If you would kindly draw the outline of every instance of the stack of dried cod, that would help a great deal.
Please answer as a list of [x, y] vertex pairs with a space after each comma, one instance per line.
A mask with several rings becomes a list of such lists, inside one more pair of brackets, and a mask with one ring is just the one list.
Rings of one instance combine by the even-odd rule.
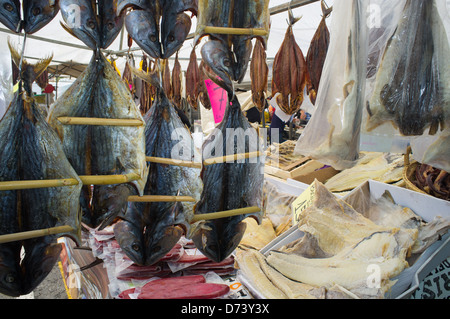
[[316, 181], [316, 194], [314, 203], [301, 214], [298, 227], [306, 235], [277, 251], [271, 251], [265, 255], [258, 251], [251, 249], [244, 250], [237, 255], [240, 271], [250, 284], [266, 298], [383, 298], [396, 282], [395, 278], [419, 255], [450, 228], [450, 220], [437, 217], [434, 221], [426, 223], [410, 209], [395, 204], [388, 193], [377, 199], [365, 200], [364, 216], [352, 207], [362, 207], [362, 203], [355, 200], [353, 206], [337, 198], [323, 185]]

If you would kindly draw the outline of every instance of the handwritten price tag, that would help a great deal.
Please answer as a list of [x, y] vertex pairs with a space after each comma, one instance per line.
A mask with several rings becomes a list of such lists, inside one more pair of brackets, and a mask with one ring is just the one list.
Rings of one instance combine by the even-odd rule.
[[293, 218], [293, 222], [295, 226], [299, 221], [299, 217], [304, 210], [310, 206], [311, 206], [314, 200], [315, 196], [315, 183], [312, 183], [293, 203], [292, 201], [291, 207]]
[[205, 83], [208, 93], [213, 113], [215, 124], [219, 123], [222, 121], [228, 102], [228, 98], [226, 90], [225, 90], [208, 78]]

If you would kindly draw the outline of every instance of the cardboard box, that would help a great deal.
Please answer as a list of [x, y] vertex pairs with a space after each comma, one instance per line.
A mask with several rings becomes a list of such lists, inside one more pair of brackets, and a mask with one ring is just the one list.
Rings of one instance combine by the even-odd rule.
[[[342, 200], [349, 201], [358, 192], [362, 191], [372, 195], [376, 198], [380, 198], [387, 189], [390, 192], [396, 204], [408, 207], [413, 210], [416, 214], [422, 217], [424, 221], [429, 222], [433, 220], [436, 216], [440, 216], [450, 218], [450, 202], [438, 199], [434, 197], [416, 192], [403, 188], [371, 180], [369, 180], [345, 196]], [[450, 232], [447, 232], [443, 237], [425, 250], [416, 261], [396, 277], [392, 279], [397, 281], [386, 298], [397, 299], [403, 299], [410, 298], [414, 291], [418, 289], [422, 281], [437, 267], [450, 256]], [[296, 225], [275, 239], [265, 247], [261, 249], [261, 253], [266, 255], [272, 250], [276, 250], [302, 237], [305, 234], [299, 230]], [[250, 285], [248, 288], [255, 297], [263, 296]], [[241, 282], [246, 283], [245, 278], [240, 278]]]

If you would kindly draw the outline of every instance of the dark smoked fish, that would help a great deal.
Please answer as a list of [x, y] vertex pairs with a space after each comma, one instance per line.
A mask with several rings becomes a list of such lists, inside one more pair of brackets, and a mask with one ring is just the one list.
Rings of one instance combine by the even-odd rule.
[[[263, 176], [262, 172], [263, 162], [261, 157], [223, 163], [217, 163], [203, 168], [202, 175], [204, 186], [200, 201], [195, 205], [195, 214], [203, 214], [255, 206], [261, 207]], [[257, 151], [259, 143], [257, 134], [241, 111], [240, 105], [235, 96], [231, 103], [227, 108], [224, 119], [203, 144], [203, 155], [205, 159]], [[257, 213], [198, 222], [193, 225], [190, 235], [196, 246], [204, 255], [217, 262], [223, 261], [231, 254], [240, 242], [246, 227], [242, 220], [251, 216], [261, 221], [261, 213]]]
[[318, 28], [313, 37], [306, 57], [306, 61], [309, 79], [307, 88], [311, 102], [315, 104], [316, 99], [323, 68], [327, 53], [330, 41], [330, 34], [326, 22], [326, 18], [332, 13], [332, 8], [327, 8], [322, 0], [321, 5], [323, 15]]
[[407, 0], [396, 29], [388, 42], [378, 69], [374, 92], [366, 107], [369, 115], [366, 128], [370, 131], [387, 122], [391, 122], [399, 131], [402, 135], [409, 136], [422, 135], [427, 129], [430, 135], [434, 135], [448, 126], [449, 102], [448, 97], [449, 69], [446, 60], [450, 52], [448, 41], [444, 26], [434, 1], [413, 1]]
[[268, 75], [269, 71], [266, 60], [266, 52], [261, 42], [257, 40], [254, 47], [253, 51], [252, 60], [250, 66], [251, 87], [252, 95], [252, 100], [253, 102], [260, 112], [263, 112], [265, 105], [265, 92], [267, 92], [268, 79]]
[[[48, 58], [32, 65], [23, 59], [20, 88], [0, 123], [0, 133], [3, 137], [0, 142], [0, 180], [6, 181], [62, 179], [74, 179], [78, 182], [74, 185], [58, 187], [4, 191], [0, 191], [0, 235], [42, 229], [65, 225], [72, 226], [73, 232], [40, 237], [0, 245], [0, 291], [12, 297], [30, 293], [37, 287], [53, 268], [61, 250], [60, 244], [55, 241], [60, 236], [70, 236], [77, 244], [81, 244], [81, 217], [79, 201], [81, 186], [81, 181], [64, 154], [63, 148], [58, 136], [46, 121], [44, 116], [32, 97], [31, 84], [47, 67], [52, 59]], [[10, 46], [14, 63], [18, 66], [22, 57]], [[23, 260], [19, 259], [22, 245], [25, 253]]]
[[181, 103], [182, 93], [181, 80], [182, 74], [181, 65], [178, 58], [178, 51], [175, 58], [174, 65], [174, 66], [172, 70], [172, 101], [176, 107], [181, 108]]
[[282, 44], [275, 57], [273, 65], [272, 88], [272, 94], [274, 97], [276, 93], [280, 93], [276, 98], [281, 110], [285, 113], [289, 115], [295, 114], [300, 108], [304, 98], [304, 89], [306, 85], [307, 77], [307, 68], [305, 59], [302, 52], [295, 39], [292, 29], [293, 25], [301, 18], [294, 18], [291, 10], [289, 10], [289, 25]]
[[[136, 263], [142, 265], [150, 265], [156, 263], [171, 250], [183, 234], [189, 231], [189, 223], [192, 218], [194, 203], [186, 202], [158, 202], [154, 203], [130, 203], [128, 210], [121, 221], [115, 225], [115, 235], [124, 252]], [[157, 88], [157, 92], [154, 103], [149, 111], [145, 116], [146, 126], [145, 132], [146, 144], [146, 156], [191, 161], [199, 161], [200, 154], [196, 152], [191, 135], [181, 121], [175, 109], [166, 96], [157, 75], [158, 71], [147, 74], [134, 69], [134, 73]], [[191, 196], [198, 202], [203, 186], [200, 177], [200, 169], [155, 163], [149, 163], [148, 178], [143, 195], [181, 196]]]
[[189, 63], [186, 72], [186, 79], [185, 83], [186, 87], [186, 98], [191, 107], [196, 110], [198, 107], [199, 89], [200, 75], [200, 71], [195, 50], [194, 47], [192, 51], [191, 51]]

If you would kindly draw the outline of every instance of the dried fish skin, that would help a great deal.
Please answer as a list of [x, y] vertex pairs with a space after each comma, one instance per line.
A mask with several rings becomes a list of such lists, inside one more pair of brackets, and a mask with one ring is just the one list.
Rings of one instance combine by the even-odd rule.
[[[204, 184], [203, 191], [200, 200], [195, 207], [195, 214], [202, 214], [255, 206], [261, 207], [263, 181], [264, 177], [262, 173], [263, 158], [252, 158], [235, 162], [217, 163], [203, 168], [201, 176]], [[238, 100], [235, 96], [231, 103], [227, 108], [224, 119], [203, 144], [203, 158], [214, 158], [228, 155], [246, 153], [262, 149], [257, 133], [242, 113]], [[254, 217], [261, 224], [262, 212], [254, 214], [249, 214], [206, 221], [201, 221], [191, 226], [190, 236], [200, 251], [214, 261], [219, 262], [228, 257], [238, 245], [245, 233], [245, 224], [241, 221], [248, 217]]]
[[288, 115], [295, 114], [300, 108], [304, 98], [304, 90], [307, 80], [307, 70], [306, 61], [300, 48], [296, 42], [292, 29], [294, 23], [296, 23], [299, 19], [294, 18], [291, 11], [289, 11], [290, 19], [289, 25], [282, 44], [275, 57], [273, 64], [272, 87], [272, 96], [274, 96], [278, 93], [280, 93], [277, 97], [277, 103], [282, 111]]
[[[80, 175], [98, 175], [137, 174], [141, 178], [128, 184], [133, 187], [119, 187], [121, 196], [112, 197], [107, 194], [114, 189], [103, 185], [93, 187], [99, 189], [94, 192], [96, 197], [103, 193], [108, 200], [92, 200], [93, 203], [105, 205], [93, 207], [90, 203], [90, 198], [95, 195], [89, 193], [88, 186], [84, 186], [85, 197], [81, 198], [84, 221], [89, 225], [97, 227], [102, 218], [95, 217], [99, 214], [109, 218], [120, 213], [126, 204], [126, 191], [139, 194], [143, 193], [145, 181], [145, 148], [144, 125], [135, 127], [110, 126], [64, 125], [57, 118], [62, 117], [84, 117], [126, 119], [137, 119], [145, 122], [129, 91], [117, 73], [102, 54], [98, 52], [93, 55], [88, 67], [75, 82], [50, 108], [47, 120], [52, 127], [56, 130], [63, 144], [64, 152], [76, 171]], [[107, 210], [114, 208], [113, 212]], [[102, 227], [107, 226], [102, 222]]]
[[205, 81], [210, 78], [205, 74], [207, 73], [212, 74], [213, 72], [206, 63], [202, 60], [200, 63], [199, 67], [200, 73], [200, 78], [198, 86], [198, 98], [201, 103], [205, 109], [210, 110], [211, 110], [211, 105], [205, 82]]
[[374, 92], [367, 105], [367, 109], [369, 116], [365, 128], [370, 131], [389, 121], [403, 136], [414, 136], [423, 135], [428, 128], [430, 135], [435, 135], [441, 129], [448, 127], [448, 118], [450, 101], [448, 93], [449, 75], [449, 68], [443, 60], [450, 54], [450, 48], [445, 30], [435, 1], [419, 2], [407, 1], [397, 27], [388, 42], [377, 73]]
[[252, 94], [252, 101], [261, 113], [265, 107], [265, 93], [267, 92], [268, 78], [269, 69], [267, 65], [266, 58], [266, 52], [261, 42], [256, 40], [250, 65], [251, 88]]
[[21, 30], [17, 30], [21, 21], [21, 5], [19, 0], [2, 0], [0, 3], [0, 22], [13, 32], [18, 32]]
[[322, 0], [321, 5], [323, 14], [322, 19], [319, 25], [317, 30], [314, 35], [307, 53], [306, 60], [307, 67], [309, 76], [308, 89], [310, 99], [313, 104], [315, 104], [316, 99], [323, 68], [328, 50], [330, 39], [330, 34], [328, 28], [326, 24], [326, 20], [331, 13], [332, 8], [326, 8]]

